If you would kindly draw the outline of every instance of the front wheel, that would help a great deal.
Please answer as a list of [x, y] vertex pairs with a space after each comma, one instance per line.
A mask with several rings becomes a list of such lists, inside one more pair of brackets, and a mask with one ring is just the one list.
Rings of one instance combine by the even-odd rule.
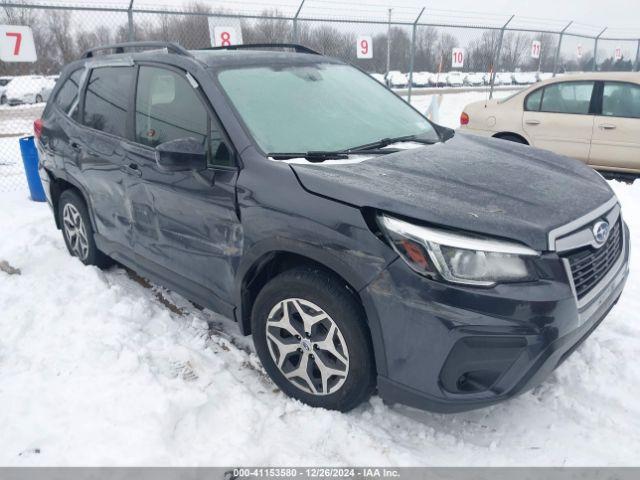
[[360, 306], [343, 282], [322, 270], [298, 268], [284, 272], [269, 282], [257, 297], [252, 313], [252, 333], [257, 353], [266, 371], [273, 380], [286, 394], [311, 406], [343, 411], [348, 411], [368, 399], [375, 388], [375, 368], [370, 339], [364, 315]]

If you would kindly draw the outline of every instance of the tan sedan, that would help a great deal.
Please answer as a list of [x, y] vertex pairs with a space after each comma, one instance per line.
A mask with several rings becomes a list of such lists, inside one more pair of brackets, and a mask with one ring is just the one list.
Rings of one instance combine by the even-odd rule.
[[581, 160], [599, 170], [640, 173], [640, 73], [593, 73], [568, 74], [541, 82], [505, 99], [476, 102], [465, 107], [460, 119], [462, 131], [523, 143]]

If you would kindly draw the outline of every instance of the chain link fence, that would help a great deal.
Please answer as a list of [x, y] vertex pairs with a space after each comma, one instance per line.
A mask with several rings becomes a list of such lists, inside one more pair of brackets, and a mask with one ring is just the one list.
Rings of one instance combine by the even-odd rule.
[[[525, 18], [396, 7], [391, 10], [359, 4], [347, 6], [337, 0], [306, 0], [294, 5], [274, 5], [267, 10], [250, 12], [215, 9], [206, 3], [190, 3], [181, 10], [138, 7], [135, 1], [127, 0], [119, 6], [71, 6], [30, 2], [26, 0], [1, 1], [0, 6], [0, 24], [29, 25], [33, 30], [38, 60], [33, 63], [0, 63], [0, 191], [27, 189], [19, 149], [18, 138], [31, 134], [33, 121], [39, 118], [63, 65], [77, 58], [89, 48], [128, 41], [159, 40], [176, 42], [188, 49], [212, 47], [215, 27], [233, 27], [242, 38], [242, 43], [297, 43], [356, 65], [392, 88], [400, 88], [409, 98], [419, 90], [442, 87], [476, 89], [513, 88], [526, 85], [557, 74], [579, 71], [637, 71], [640, 66], [640, 33], [601, 28], [565, 21]], [[453, 49], [459, 49], [464, 53], [462, 65], [454, 63]], [[366, 40], [367, 59], [357, 53]]]

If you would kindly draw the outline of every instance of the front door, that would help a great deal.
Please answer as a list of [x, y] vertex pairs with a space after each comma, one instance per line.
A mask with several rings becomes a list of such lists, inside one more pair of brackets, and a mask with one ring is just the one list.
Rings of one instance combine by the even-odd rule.
[[594, 119], [591, 108], [592, 97], [594, 89], [594, 82], [580, 81], [551, 84], [532, 93], [527, 99], [523, 116], [523, 129], [531, 140], [533, 146], [588, 162]]
[[[223, 304], [230, 298], [234, 275], [242, 249], [242, 234], [235, 203], [235, 186], [238, 173], [227, 141], [223, 139], [222, 132], [212, 111], [201, 94], [182, 71], [142, 64], [139, 68], [135, 107], [135, 142], [128, 147], [128, 161], [138, 171], [133, 176], [129, 196], [134, 222], [135, 252], [157, 266], [177, 274], [172, 280], [201, 287], [213, 292], [217, 298], [210, 300]], [[165, 171], [155, 162], [155, 148], [163, 142], [191, 137], [203, 143], [208, 153], [208, 168], [202, 171]]]
[[640, 85], [621, 82], [604, 82], [601, 113], [595, 119], [594, 129], [589, 163], [595, 167], [606, 169], [611, 168], [640, 172]]

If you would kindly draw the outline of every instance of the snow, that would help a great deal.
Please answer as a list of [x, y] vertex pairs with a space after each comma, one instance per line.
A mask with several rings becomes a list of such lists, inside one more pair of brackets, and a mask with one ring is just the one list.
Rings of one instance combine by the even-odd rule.
[[[378, 397], [347, 414], [312, 409], [281, 394], [266, 376], [251, 348], [251, 340], [238, 335], [235, 324], [209, 311], [201, 311], [176, 294], [149, 285], [118, 266], [105, 271], [85, 266], [67, 254], [60, 232], [55, 229], [48, 205], [29, 202], [23, 193], [2, 193], [0, 258], [21, 270], [21, 275], [0, 275], [0, 465], [542, 465], [628, 465], [637, 463], [640, 446], [640, 367], [636, 359], [640, 358], [640, 265], [638, 236], [633, 236], [631, 272], [624, 296], [596, 332], [541, 386], [515, 399], [490, 408], [454, 415], [440, 415], [399, 406], [386, 407]], [[632, 232], [640, 232], [640, 186], [612, 182]]]
[[[554, 465], [581, 466], [637, 464], [640, 450], [640, 326], [640, 240], [640, 181], [632, 185], [611, 182], [623, 205], [623, 212], [632, 232], [631, 273], [619, 303], [589, 339], [540, 386], [515, 399], [490, 408], [453, 415], [434, 414], [400, 406], [388, 407], [377, 397], [348, 414], [313, 409], [284, 396], [267, 377], [251, 347], [251, 339], [240, 336], [234, 323], [206, 310], [202, 312], [180, 296], [152, 285], [117, 266], [106, 271], [84, 266], [68, 254], [47, 205], [29, 201], [25, 191], [0, 193], [0, 259], [21, 270], [20, 276], [0, 272], [0, 465], [387, 465], [391, 466]], [[441, 107], [441, 123], [454, 127], [465, 104], [486, 97], [485, 93], [446, 94]], [[4, 160], [14, 158], [19, 167], [17, 145], [0, 145]], [[424, 112], [432, 99], [427, 96], [415, 96], [414, 103]]]

